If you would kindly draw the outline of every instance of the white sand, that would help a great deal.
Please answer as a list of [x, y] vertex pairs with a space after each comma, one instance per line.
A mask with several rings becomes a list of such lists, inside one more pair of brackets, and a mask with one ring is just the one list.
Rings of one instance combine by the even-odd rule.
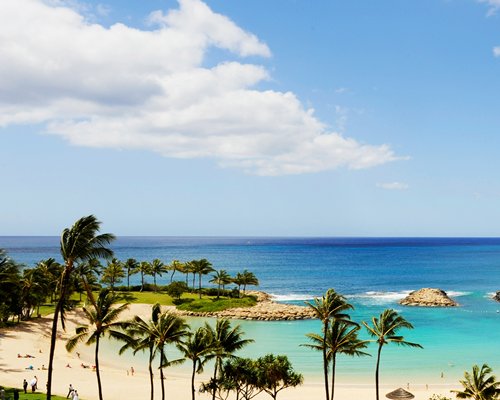
[[[39, 391], [45, 392], [48, 372], [41, 367], [47, 367], [50, 341], [51, 318], [42, 318], [24, 323], [14, 329], [4, 329], [0, 331], [0, 383], [7, 386], [22, 388], [23, 379], [29, 381], [37, 375]], [[65, 339], [73, 334], [76, 325], [81, 316], [78, 312], [68, 313], [66, 334], [61, 330], [55, 352], [52, 393], [66, 396], [70, 382], [77, 389], [81, 398], [87, 400], [98, 399], [96, 377], [91, 368], [82, 368], [81, 363], [92, 366], [94, 362], [94, 347], [81, 344], [70, 354], [65, 349]], [[100, 366], [104, 399], [109, 400], [134, 399], [149, 399], [150, 388], [147, 364], [139, 360], [133, 366], [135, 370], [134, 377], [129, 373], [131, 365], [124, 365], [126, 361], [118, 356], [112, 358], [100, 356]], [[190, 375], [176, 370], [166, 369], [166, 399], [173, 400], [191, 400]], [[286, 389], [278, 395], [278, 399], [291, 400], [316, 399], [320, 400], [324, 398], [324, 389], [321, 381], [307, 381], [301, 386], [294, 389]], [[336, 385], [335, 398], [339, 400], [366, 399], [375, 399], [374, 382], [361, 382], [356, 385]], [[454, 398], [449, 391], [452, 387], [448, 384], [432, 385], [426, 390], [425, 384], [411, 384], [410, 389], [417, 400], [426, 400], [435, 392]], [[139, 315], [148, 318], [151, 311], [151, 305], [132, 304], [124, 317]], [[381, 385], [381, 398], [385, 398], [384, 394], [406, 384], [397, 381]], [[161, 399], [161, 391], [158, 372], [155, 368], [155, 399]], [[207, 375], [197, 376], [197, 383], [208, 380]], [[18, 352], [22, 355], [29, 354], [36, 358], [17, 358]], [[265, 399], [271, 397], [262, 393], [256, 399]], [[209, 399], [209, 395], [197, 395], [201, 399]], [[31, 365], [35, 367], [33, 371], [24, 369]], [[65, 367], [68, 363], [72, 368]], [[300, 365], [295, 368], [300, 371]], [[76, 352], [80, 353], [79, 359]]]

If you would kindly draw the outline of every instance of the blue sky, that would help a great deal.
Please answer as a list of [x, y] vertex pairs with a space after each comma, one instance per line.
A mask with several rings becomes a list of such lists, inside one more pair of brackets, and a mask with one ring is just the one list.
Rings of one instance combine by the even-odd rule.
[[0, 213], [0, 235], [56, 235], [80, 216], [94, 213], [103, 223], [103, 230], [122, 235], [443, 236], [499, 236], [500, 230], [500, 183], [498, 178], [500, 139], [500, 1], [453, 0], [385, 1], [225, 0], [75, 1], [5, 0], [0, 3], [0, 161], [2, 191]]

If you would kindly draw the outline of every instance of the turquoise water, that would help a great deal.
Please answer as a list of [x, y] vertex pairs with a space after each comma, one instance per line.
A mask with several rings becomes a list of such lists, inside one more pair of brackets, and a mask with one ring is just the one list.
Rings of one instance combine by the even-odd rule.
[[[176, 238], [140, 237], [136, 238], [120, 238], [113, 247], [119, 259], [131, 257], [141, 260], [160, 258], [166, 262], [176, 259], [185, 260], [207, 257], [217, 269], [225, 268], [232, 274], [247, 267], [257, 275], [261, 283], [260, 289], [276, 295], [279, 300], [300, 304], [332, 287], [347, 296], [355, 307], [352, 317], [357, 321], [368, 320], [386, 308], [396, 308], [415, 326], [415, 330], [403, 332], [407, 340], [423, 344], [424, 350], [385, 346], [382, 356], [382, 379], [410, 377], [421, 382], [434, 383], [455, 381], [475, 363], [488, 363], [500, 374], [500, 304], [490, 300], [491, 293], [500, 289], [500, 239], [393, 238], [389, 239], [359, 238]], [[321, 355], [299, 345], [306, 342], [305, 333], [319, 331], [318, 321], [266, 322], [240, 321], [243, 331], [256, 341], [241, 354], [254, 357], [270, 352], [287, 354], [299, 371], [310, 377], [318, 377], [321, 371]], [[0, 247], [6, 248], [14, 260], [30, 265], [43, 258], [52, 257], [58, 258], [58, 239], [53, 237], [0, 237]], [[445, 290], [460, 303], [461, 307], [445, 309], [415, 308], [401, 306], [396, 303], [410, 291], [422, 287], [438, 287]], [[341, 358], [339, 362], [339, 379], [348, 384], [373, 375], [375, 357]], [[114, 345], [109, 345], [109, 357], [114, 353]], [[170, 277], [162, 277], [159, 283], [166, 283]], [[198, 318], [193, 324], [202, 323]], [[374, 344], [369, 351], [374, 353]]]

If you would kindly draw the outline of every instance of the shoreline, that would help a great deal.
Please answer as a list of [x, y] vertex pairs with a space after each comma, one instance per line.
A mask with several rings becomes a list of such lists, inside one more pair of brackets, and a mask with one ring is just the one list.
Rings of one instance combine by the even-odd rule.
[[[42, 365], [48, 366], [48, 355], [50, 336], [51, 316], [25, 322], [13, 328], [3, 328], [0, 332], [0, 364], [1, 380], [0, 384], [20, 388], [23, 379], [31, 380], [35, 374], [39, 380], [39, 390], [44, 391], [48, 372], [41, 369]], [[77, 310], [68, 313], [66, 333], [61, 330], [58, 335], [59, 342], [55, 353], [53, 379], [53, 392], [63, 396], [67, 395], [67, 387], [71, 382], [84, 400], [93, 400], [98, 398], [95, 374], [90, 368], [82, 368], [79, 364], [93, 365], [94, 347], [81, 344], [71, 354], [65, 351], [63, 340], [73, 334], [75, 327], [81, 319], [81, 313]], [[125, 398], [146, 398], [150, 392], [147, 364], [139, 357], [134, 358], [133, 365], [128, 365], [130, 358], [126, 360], [122, 356], [103, 353], [99, 354], [104, 395], [107, 400], [117, 400]], [[182, 400], [191, 398], [189, 383], [191, 375], [180, 368], [166, 369], [166, 388], [168, 397]], [[358, 383], [342, 383], [336, 384], [336, 400], [362, 399], [370, 399], [374, 397], [374, 383], [372, 379], [360, 378]], [[324, 391], [322, 380], [305, 376], [304, 384], [294, 389], [286, 389], [282, 396], [290, 400], [300, 400], [306, 398], [322, 398]], [[427, 400], [434, 392], [450, 396], [449, 390], [458, 387], [458, 381], [453, 383], [435, 383], [429, 378], [429, 386], [427, 390], [424, 382], [410, 381], [410, 390], [417, 400]], [[150, 316], [151, 304], [132, 304], [123, 315], [125, 320], [136, 314], [146, 318]], [[400, 387], [406, 388], [408, 382], [394, 377], [390, 380], [386, 379], [381, 384], [381, 395]], [[209, 379], [209, 367], [204, 374], [196, 376], [196, 384]], [[155, 398], [160, 398], [160, 383], [155, 374]], [[32, 354], [36, 358], [17, 358], [18, 354]], [[199, 399], [210, 399], [209, 394], [199, 395]], [[136, 372], [133, 377], [128, 371], [133, 366]], [[267, 399], [268, 395], [262, 394], [255, 399]], [[34, 370], [24, 369], [33, 364]], [[300, 372], [300, 365], [294, 365], [295, 369]], [[66, 368], [67, 363], [72, 367]]]

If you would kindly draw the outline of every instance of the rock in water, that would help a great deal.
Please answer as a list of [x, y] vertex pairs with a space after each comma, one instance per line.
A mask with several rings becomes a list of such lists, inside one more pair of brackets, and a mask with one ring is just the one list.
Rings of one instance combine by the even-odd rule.
[[494, 294], [493, 299], [499, 302], [500, 302], [500, 291], [497, 291], [495, 295]]
[[412, 292], [405, 298], [400, 301], [400, 304], [410, 306], [416, 306], [439, 307], [449, 307], [458, 306], [458, 303], [447, 296], [446, 292], [440, 289], [432, 288], [423, 288]]

